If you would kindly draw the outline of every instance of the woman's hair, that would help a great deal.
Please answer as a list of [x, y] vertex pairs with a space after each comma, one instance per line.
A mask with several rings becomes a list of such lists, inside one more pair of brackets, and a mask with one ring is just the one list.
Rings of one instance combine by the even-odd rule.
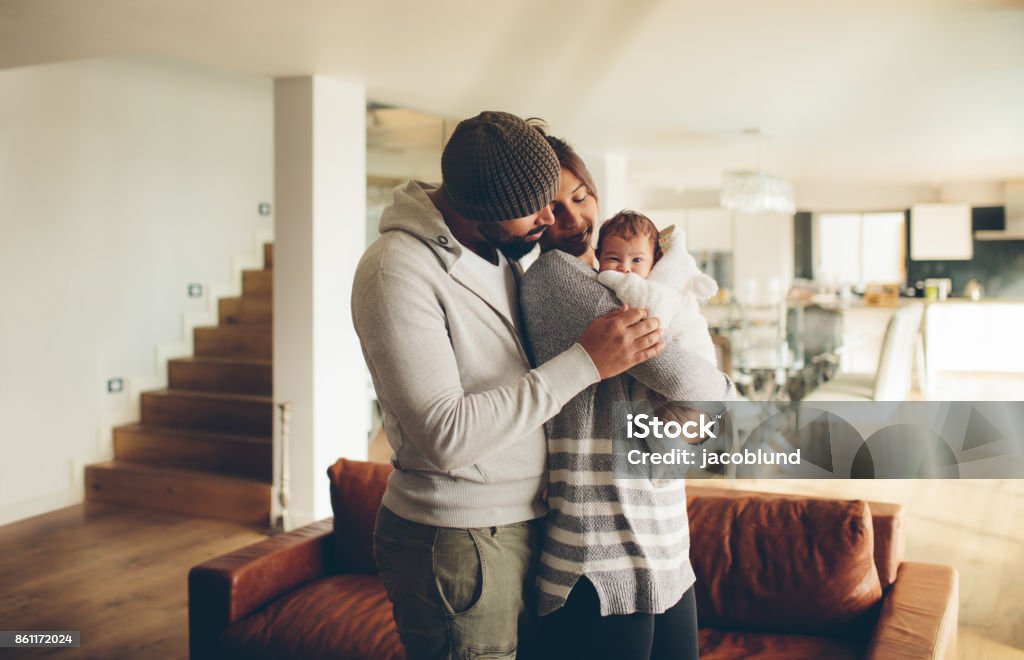
[[658, 261], [662, 255], [659, 239], [659, 232], [653, 221], [641, 213], [629, 210], [622, 210], [602, 225], [600, 229], [596, 251], [596, 255], [600, 256], [604, 240], [608, 236], [615, 236], [630, 240], [640, 236], [648, 237], [652, 242], [654, 263]]
[[598, 200], [598, 194], [592, 176], [583, 160], [571, 145], [561, 138], [552, 136], [547, 133], [547, 124], [540, 118], [529, 118], [526, 122], [543, 135], [556, 154], [560, 165], [571, 173], [582, 182], [591, 196]]

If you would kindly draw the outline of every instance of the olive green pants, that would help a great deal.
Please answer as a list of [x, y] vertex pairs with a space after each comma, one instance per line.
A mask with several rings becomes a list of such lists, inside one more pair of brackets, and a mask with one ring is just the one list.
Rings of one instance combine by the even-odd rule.
[[446, 528], [429, 526], [409, 521], [381, 506], [378, 513], [374, 538], [374, 553], [380, 576], [390, 598], [398, 631], [409, 660], [460, 660], [529, 658], [535, 654], [528, 650], [534, 636], [534, 576], [540, 548], [540, 520], [486, 528]]

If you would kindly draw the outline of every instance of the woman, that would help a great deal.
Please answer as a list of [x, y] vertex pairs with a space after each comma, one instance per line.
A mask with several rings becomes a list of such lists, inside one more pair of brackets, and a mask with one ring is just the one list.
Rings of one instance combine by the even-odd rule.
[[[656, 484], [650, 480], [620, 478], [611, 471], [613, 429], [620, 420], [634, 378], [675, 401], [722, 401], [729, 397], [730, 382], [716, 367], [686, 348], [670, 345], [661, 355], [631, 370], [628, 374], [601, 382], [582, 392], [546, 425], [549, 445], [548, 515], [544, 548], [538, 572], [538, 598], [542, 641], [552, 657], [637, 659], [698, 658], [694, 576], [690, 561], [684, 486], [682, 479]], [[542, 363], [571, 345], [590, 319], [619, 307], [612, 293], [597, 282], [592, 237], [597, 213], [597, 191], [583, 161], [564, 140], [547, 136], [562, 165], [560, 188], [552, 207], [556, 220], [541, 239], [543, 254], [522, 278], [521, 301], [526, 330], [537, 361]]]
[[558, 194], [552, 204], [552, 211], [556, 221], [541, 237], [539, 241], [542, 253], [557, 249], [576, 257], [595, 270], [599, 267], [593, 244], [593, 238], [598, 211], [597, 191], [591, 175], [584, 162], [570, 145], [557, 137], [546, 135], [541, 124], [534, 124], [544, 135], [558, 157], [561, 168]]

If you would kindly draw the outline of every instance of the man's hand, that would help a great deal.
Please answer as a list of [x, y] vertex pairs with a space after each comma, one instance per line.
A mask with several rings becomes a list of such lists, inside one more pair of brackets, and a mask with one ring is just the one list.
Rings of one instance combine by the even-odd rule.
[[602, 380], [621, 374], [632, 367], [653, 357], [664, 349], [664, 344], [661, 340], [660, 324], [657, 318], [648, 318], [645, 310], [624, 306], [617, 310], [591, 321], [581, 336], [579, 342], [590, 356], [600, 375]]

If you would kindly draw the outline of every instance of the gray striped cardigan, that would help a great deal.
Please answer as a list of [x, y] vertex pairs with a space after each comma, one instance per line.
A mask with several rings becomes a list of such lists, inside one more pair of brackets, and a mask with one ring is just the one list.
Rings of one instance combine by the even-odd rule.
[[[573, 398], [546, 426], [549, 454], [548, 514], [544, 546], [538, 573], [539, 611], [542, 616], [560, 608], [581, 574], [593, 582], [601, 601], [601, 614], [661, 613], [675, 604], [696, 579], [689, 561], [689, 539], [683, 480], [656, 481], [620, 478], [612, 472], [612, 444], [613, 414], [623, 410], [613, 404], [627, 401], [631, 377], [640, 381], [674, 401], [723, 401], [731, 396], [731, 383], [716, 367], [695, 353], [671, 341], [663, 353], [620, 376], [592, 385]], [[558, 250], [543, 254], [524, 275], [520, 290], [524, 325], [535, 361], [540, 365], [571, 346], [592, 319], [619, 306], [612, 293], [596, 281], [596, 273], [581, 261]]]

